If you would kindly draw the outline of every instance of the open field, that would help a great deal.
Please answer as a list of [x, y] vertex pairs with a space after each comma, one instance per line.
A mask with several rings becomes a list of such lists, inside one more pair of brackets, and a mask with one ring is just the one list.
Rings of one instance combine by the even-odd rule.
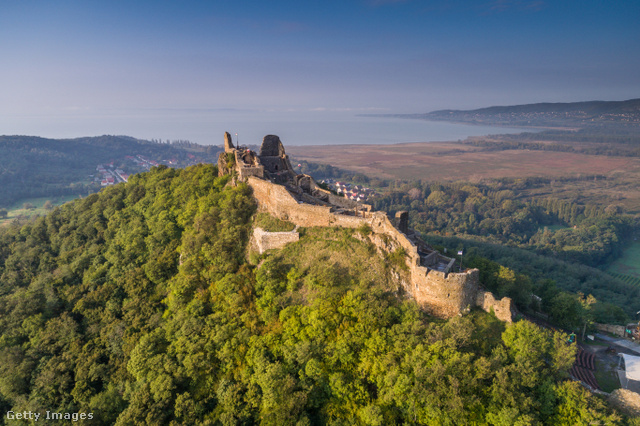
[[[559, 181], [525, 190], [521, 195], [535, 197], [552, 197], [580, 202], [590, 202], [605, 206], [612, 204], [620, 205], [629, 213], [640, 213], [640, 158], [601, 156], [565, 152], [518, 150], [488, 151], [471, 145], [452, 142], [436, 143], [417, 143], [390, 145], [290, 146], [286, 150], [294, 159], [328, 164], [374, 177], [405, 180], [418, 179], [436, 181], [456, 181], [461, 180], [475, 182], [500, 178], [537, 177], [560, 178], [568, 177], [579, 178], [569, 182]], [[603, 175], [602, 179], [585, 179], [589, 175]]]
[[289, 154], [296, 159], [329, 164], [338, 167], [356, 171], [369, 175], [389, 178], [438, 180], [447, 181], [510, 177], [544, 176], [557, 177], [590, 174], [609, 174], [621, 171], [640, 173], [640, 159], [624, 157], [610, 157], [561, 152], [520, 150], [484, 151], [476, 147], [453, 143], [419, 143], [388, 145], [356, 145], [291, 147], [287, 149]]
[[623, 256], [616, 260], [607, 268], [607, 272], [621, 279], [624, 281], [631, 281], [633, 277], [634, 284], [640, 286], [640, 243], [635, 242], [624, 251]]
[[[50, 200], [55, 207], [77, 198], [77, 196], [60, 196], [56, 197], [48, 197], [24, 199], [17, 203], [6, 208], [8, 212], [8, 217], [5, 219], [0, 219], [0, 227], [11, 223], [14, 219], [21, 218], [28, 218], [36, 216], [41, 216], [47, 214], [48, 212], [43, 206], [47, 200]], [[32, 209], [25, 209], [23, 205], [28, 203], [32, 204], [35, 207]]]

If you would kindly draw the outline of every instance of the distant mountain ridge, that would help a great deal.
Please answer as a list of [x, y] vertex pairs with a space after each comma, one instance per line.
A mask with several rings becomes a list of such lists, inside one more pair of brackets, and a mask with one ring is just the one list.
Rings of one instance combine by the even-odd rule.
[[387, 115], [401, 118], [422, 119], [426, 120], [459, 122], [473, 124], [533, 127], [559, 127], [605, 125], [640, 125], [640, 98], [621, 101], [593, 101], [566, 103], [540, 103], [509, 106], [495, 106], [471, 110], [440, 110], [419, 114], [403, 114]]
[[526, 104], [510, 106], [495, 106], [471, 110], [440, 110], [431, 112], [427, 114], [462, 113], [483, 114], [488, 115], [497, 114], [514, 113], [573, 112], [582, 112], [593, 115], [604, 114], [634, 112], [640, 112], [640, 98], [623, 101], [591, 101], [567, 103], [542, 103]]

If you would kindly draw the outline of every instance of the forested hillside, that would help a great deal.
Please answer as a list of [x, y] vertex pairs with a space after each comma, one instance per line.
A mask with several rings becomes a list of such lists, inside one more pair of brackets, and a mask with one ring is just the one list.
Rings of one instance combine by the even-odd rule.
[[215, 156], [220, 148], [214, 146], [204, 147], [182, 141], [171, 144], [146, 141], [124, 136], [106, 136], [69, 139], [50, 139], [27, 136], [0, 136], [0, 207], [4, 207], [18, 200], [35, 197], [51, 197], [63, 195], [85, 196], [89, 192], [94, 192], [101, 187], [93, 183], [89, 176], [96, 173], [96, 165], [114, 161], [120, 165], [124, 160], [125, 156], [142, 155], [157, 161], [170, 158], [177, 159], [177, 165], [185, 166], [190, 163], [188, 148], [200, 157], [199, 161], [215, 162]]
[[[617, 317], [622, 322], [631, 317], [640, 307], [640, 288], [623, 282], [597, 269], [606, 265], [619, 256], [634, 236], [637, 228], [637, 219], [621, 214], [616, 206], [581, 205], [557, 199], [547, 198], [528, 200], [518, 196], [518, 183], [495, 182], [487, 184], [455, 183], [433, 183], [416, 181], [383, 196], [375, 202], [375, 207], [386, 211], [409, 210], [412, 227], [425, 235], [430, 242], [447, 246], [456, 250], [477, 248], [469, 254], [487, 258], [530, 278], [529, 285], [514, 286], [513, 291], [538, 291], [537, 287], [547, 280], [552, 280], [563, 290], [575, 293], [593, 294], [600, 302], [614, 304], [626, 311], [628, 318], [614, 313], [620, 309], [602, 306], [600, 322], [608, 322]], [[513, 293], [503, 293], [521, 301], [520, 308], [524, 310], [530, 301], [526, 296]]]
[[575, 347], [566, 343], [566, 335], [549, 333], [524, 320], [509, 326], [480, 311], [445, 322], [428, 317], [394, 287], [392, 266], [356, 230], [304, 228], [299, 242], [247, 261], [246, 250], [256, 206], [246, 185], [230, 186], [228, 177], [218, 177], [215, 166], [201, 165], [182, 170], [161, 167], [54, 210], [51, 214], [20, 227], [14, 225], [0, 231], [0, 411], [92, 412], [94, 419], [85, 424], [275, 424], [503, 424], [639, 424], [637, 420], [622, 417], [575, 382], [565, 380], [575, 355]]

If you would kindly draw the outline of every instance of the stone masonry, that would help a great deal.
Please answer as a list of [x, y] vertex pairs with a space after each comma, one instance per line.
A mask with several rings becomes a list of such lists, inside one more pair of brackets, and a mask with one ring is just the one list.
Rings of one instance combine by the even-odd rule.
[[254, 229], [253, 238], [260, 254], [264, 253], [267, 250], [281, 248], [292, 242], [297, 242], [299, 239], [299, 234], [296, 230], [285, 232], [268, 232], [259, 227]]
[[[402, 249], [406, 255], [406, 264], [408, 268], [408, 280], [401, 281], [404, 287], [420, 306], [434, 316], [448, 318], [466, 313], [474, 305], [488, 312], [493, 311], [498, 318], [511, 323], [514, 307], [511, 298], [497, 299], [489, 292], [480, 287], [478, 269], [472, 269], [459, 272], [452, 271], [455, 260], [445, 257], [428, 246], [412, 234], [408, 228], [408, 214], [400, 211], [395, 220], [395, 226], [384, 212], [374, 212], [369, 205], [357, 203], [318, 187], [309, 175], [295, 175], [279, 137], [270, 134], [264, 138], [260, 156], [241, 147], [233, 148], [228, 132], [225, 136], [225, 152], [220, 155], [219, 164], [226, 165], [223, 156], [233, 155], [236, 159], [235, 172], [239, 179], [246, 181], [251, 188], [260, 208], [278, 218], [304, 227], [319, 226], [337, 226], [351, 228], [369, 226], [373, 232], [369, 237], [379, 250], [386, 252]], [[255, 229], [254, 236], [261, 252], [270, 248], [278, 248], [298, 239], [298, 233], [268, 233]], [[250, 167], [255, 172], [247, 172]]]

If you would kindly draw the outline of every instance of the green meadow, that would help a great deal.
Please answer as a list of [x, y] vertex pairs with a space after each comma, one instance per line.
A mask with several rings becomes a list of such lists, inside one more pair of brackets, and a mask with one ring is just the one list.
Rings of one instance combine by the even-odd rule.
[[61, 205], [78, 197], [70, 195], [70, 196], [47, 197], [23, 199], [16, 203], [5, 208], [7, 210], [8, 214], [6, 218], [0, 218], [0, 226], [1, 226], [11, 223], [13, 220], [45, 215], [49, 211], [43, 207], [47, 201], [51, 201], [53, 207]]
[[620, 258], [615, 261], [607, 268], [607, 272], [625, 281], [625, 278], [617, 275], [629, 276], [629, 282], [631, 282], [631, 278], [640, 278], [640, 243], [636, 242], [628, 247]]

